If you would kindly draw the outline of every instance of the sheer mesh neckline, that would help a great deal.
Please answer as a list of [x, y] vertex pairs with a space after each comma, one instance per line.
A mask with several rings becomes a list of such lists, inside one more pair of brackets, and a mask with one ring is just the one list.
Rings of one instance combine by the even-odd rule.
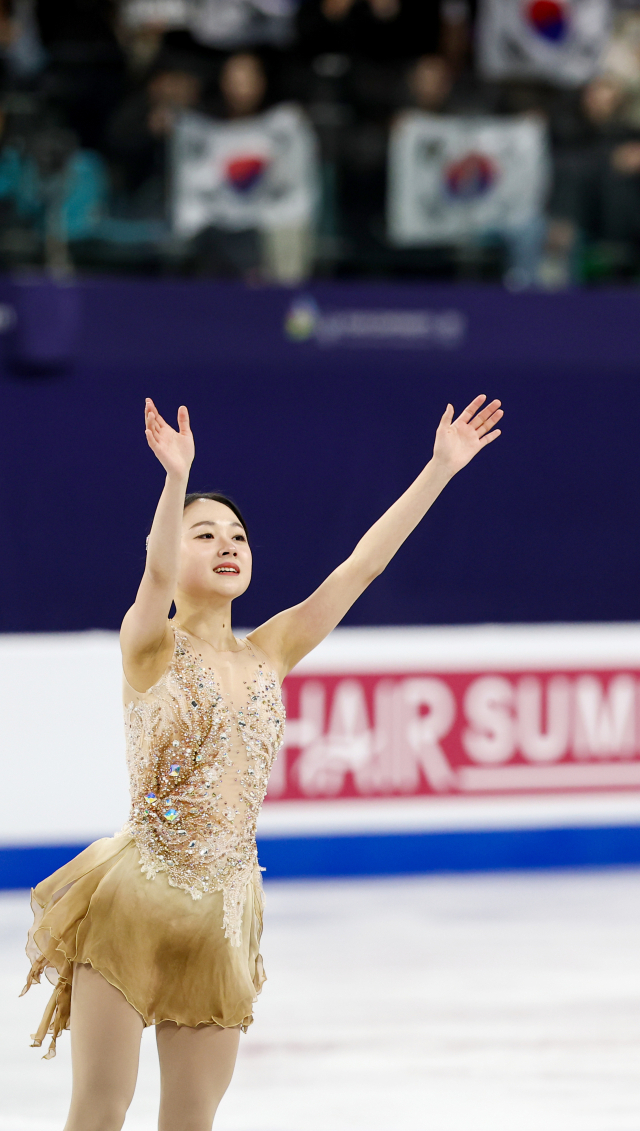
[[[203, 672], [209, 673], [210, 678], [222, 700], [234, 715], [242, 714], [255, 691], [255, 685], [260, 669], [265, 675], [269, 672], [278, 680], [270, 665], [265, 662], [261, 662], [249, 641], [245, 638], [246, 647], [233, 654], [247, 655], [253, 659], [254, 665], [253, 670], [244, 670], [247, 677], [243, 682], [245, 690], [239, 698], [241, 702], [237, 706], [229, 687], [224, 685], [233, 682], [233, 676], [241, 677], [242, 671], [239, 665], [230, 668], [227, 673], [230, 679], [225, 680], [222, 673], [214, 666], [206, 664], [202, 656], [194, 647], [189, 635], [182, 630], [174, 629], [177, 644], [180, 636], [182, 645], [188, 651], [197, 667]], [[254, 669], [256, 663], [259, 670]]]
[[233, 649], [217, 649], [208, 641], [180, 625], [177, 621], [173, 620], [170, 623], [174, 633], [178, 632], [205, 644], [212, 649], [214, 653], [222, 655], [233, 655], [238, 654], [251, 647], [247, 638], [234, 638], [235, 642], [241, 644], [241, 647]]
[[[230, 699], [228, 695], [223, 694], [221, 686], [221, 674], [215, 666], [206, 664], [202, 656], [194, 647], [191, 636], [185, 630], [177, 628], [174, 624], [170, 622], [174, 637], [174, 648], [170, 659], [165, 669], [159, 678], [145, 691], [138, 690], [128, 680], [126, 674], [123, 669], [124, 681], [128, 688], [138, 696], [146, 696], [158, 690], [167, 679], [175, 663], [178, 646], [178, 637], [181, 637], [182, 645], [191, 655], [195, 663], [204, 671], [213, 673], [219, 686], [219, 690], [224, 699]], [[226, 655], [248, 655], [252, 657], [256, 664], [266, 672], [270, 672], [275, 679], [278, 686], [281, 686], [275, 668], [264, 652], [260, 649], [265, 660], [261, 661], [248, 637], [243, 638], [244, 647], [233, 652], [219, 653]]]

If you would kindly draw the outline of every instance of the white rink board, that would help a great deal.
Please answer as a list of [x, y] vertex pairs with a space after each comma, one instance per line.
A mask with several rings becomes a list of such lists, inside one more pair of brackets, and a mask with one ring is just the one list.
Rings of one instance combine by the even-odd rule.
[[5, 797], [11, 798], [0, 832], [0, 844], [74, 844], [111, 834], [126, 820], [128, 801], [122, 716], [121, 665], [117, 633], [90, 632], [74, 634], [0, 635], [0, 716], [3, 721], [4, 752], [3, 762]]
[[[113, 833], [125, 820], [128, 806], [121, 705], [121, 668], [117, 633], [89, 632], [74, 634], [0, 636], [0, 709], [3, 722], [5, 814], [0, 831], [0, 845], [75, 844]], [[583, 668], [640, 668], [640, 624], [613, 625], [485, 626], [433, 628], [338, 629], [302, 663], [296, 672], [442, 671]], [[625, 824], [640, 820], [640, 791], [619, 794], [514, 798], [423, 798], [288, 802], [269, 802], [263, 811], [259, 831], [262, 836], [315, 835], [326, 833], [561, 826], [569, 824]]]

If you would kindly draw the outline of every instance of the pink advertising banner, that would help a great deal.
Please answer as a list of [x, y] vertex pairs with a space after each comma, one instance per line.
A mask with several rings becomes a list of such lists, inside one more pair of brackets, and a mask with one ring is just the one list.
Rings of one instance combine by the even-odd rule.
[[402, 668], [397, 658], [389, 665], [362, 671], [375, 662], [377, 649], [368, 657], [359, 649], [359, 659], [339, 670], [334, 656], [323, 672], [320, 654], [314, 670], [293, 672], [283, 685], [288, 717], [284, 744], [270, 782], [268, 801], [285, 801], [419, 797], [484, 797], [640, 790], [640, 664], [615, 664], [607, 654], [599, 664], [565, 665], [552, 649], [534, 665], [524, 666], [517, 658], [491, 669], [477, 663], [474, 670], [437, 669], [435, 662]]

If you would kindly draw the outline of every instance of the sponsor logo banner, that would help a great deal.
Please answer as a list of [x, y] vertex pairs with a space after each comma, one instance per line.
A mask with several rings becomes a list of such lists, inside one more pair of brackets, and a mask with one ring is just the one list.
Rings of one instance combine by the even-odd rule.
[[414, 672], [292, 675], [284, 682], [288, 717], [284, 745], [274, 769], [267, 797], [274, 800], [431, 796], [436, 797], [566, 793], [594, 790], [636, 790], [640, 788], [640, 671], [550, 671], [538, 672], [488, 672], [439, 674]]
[[314, 342], [321, 346], [415, 348], [435, 347], [448, 348], [459, 346], [465, 338], [467, 326], [467, 316], [457, 309], [432, 310], [424, 309], [352, 309], [322, 310], [314, 298], [306, 295], [298, 295], [292, 302], [285, 315], [284, 332], [288, 339], [295, 342]]
[[389, 150], [388, 227], [390, 240], [400, 245], [441, 244], [467, 240], [475, 235], [513, 230], [533, 221], [541, 214], [548, 180], [548, 165], [545, 127], [534, 119], [446, 118], [410, 111], [400, 119], [392, 132]]

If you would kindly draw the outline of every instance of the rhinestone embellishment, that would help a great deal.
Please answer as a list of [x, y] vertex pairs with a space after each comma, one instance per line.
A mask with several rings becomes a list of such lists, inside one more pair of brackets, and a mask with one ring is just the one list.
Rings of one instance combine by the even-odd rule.
[[232, 686], [241, 688], [245, 703], [236, 707], [225, 690], [226, 685], [213, 669], [205, 667], [186, 634], [177, 631], [174, 656], [162, 678], [150, 691], [127, 703], [127, 755], [131, 779], [132, 805], [127, 829], [135, 838], [144, 872], [149, 878], [164, 871], [170, 885], [185, 889], [195, 900], [210, 891], [223, 891], [224, 930], [232, 945], [241, 945], [244, 892], [257, 867], [256, 825], [273, 761], [283, 739], [284, 710], [277, 678], [266, 665], [260, 665], [250, 645], [232, 674]]

